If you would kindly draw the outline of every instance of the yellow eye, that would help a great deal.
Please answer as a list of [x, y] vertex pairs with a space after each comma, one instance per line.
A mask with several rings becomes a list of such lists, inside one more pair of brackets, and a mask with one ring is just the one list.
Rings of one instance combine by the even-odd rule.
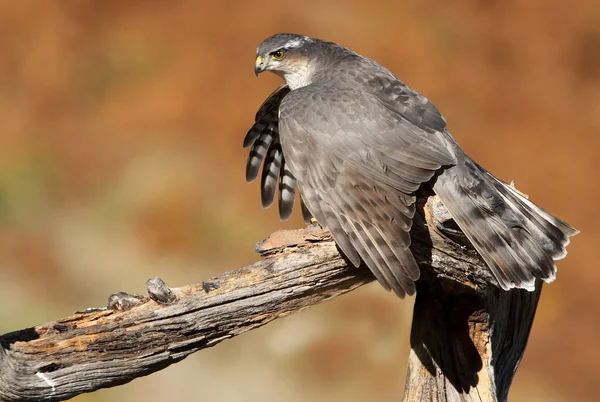
[[280, 60], [284, 58], [285, 54], [285, 51], [281, 50], [278, 50], [271, 53], [270, 54], [272, 58], [276, 60]]

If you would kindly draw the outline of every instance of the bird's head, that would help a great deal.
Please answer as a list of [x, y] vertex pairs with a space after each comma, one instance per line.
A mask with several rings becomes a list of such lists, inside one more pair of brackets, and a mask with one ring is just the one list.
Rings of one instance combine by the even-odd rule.
[[257, 48], [257, 54], [255, 62], [255, 73], [258, 74], [264, 71], [270, 71], [279, 75], [284, 78], [291, 89], [295, 89], [310, 84], [316, 65], [317, 50], [322, 46], [324, 42], [304, 36], [295, 34], [276, 34], [263, 41]]

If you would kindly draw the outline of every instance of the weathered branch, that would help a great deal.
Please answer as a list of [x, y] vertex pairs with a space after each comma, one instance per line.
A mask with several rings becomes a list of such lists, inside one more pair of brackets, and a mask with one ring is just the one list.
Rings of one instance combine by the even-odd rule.
[[[300, 230], [277, 232], [257, 246], [257, 250], [265, 259], [250, 266], [229, 272], [196, 285], [170, 289], [157, 278], [147, 282], [149, 297], [121, 293], [111, 296], [108, 308], [85, 311], [57, 321], [3, 335], [0, 340], [0, 400], [13, 401], [64, 400], [79, 394], [122, 384], [164, 368], [195, 352], [294, 312], [350, 291], [374, 279], [366, 268], [351, 268], [339, 254], [328, 232], [315, 226]], [[502, 292], [492, 285], [493, 279], [474, 251], [459, 244], [464, 241], [438, 200], [433, 196], [415, 219], [412, 248], [424, 276], [419, 280], [411, 340], [411, 353], [404, 400], [450, 401], [459, 400], [495, 401], [505, 399], [515, 370], [524, 350], [540, 292], [513, 291]]]

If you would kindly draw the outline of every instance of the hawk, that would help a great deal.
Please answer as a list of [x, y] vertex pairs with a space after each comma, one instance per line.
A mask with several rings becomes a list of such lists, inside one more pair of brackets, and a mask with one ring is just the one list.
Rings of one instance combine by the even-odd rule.
[[261, 195], [263, 208], [272, 205], [277, 191], [280, 218], [284, 221], [291, 216], [296, 189], [299, 189], [303, 218], [308, 222], [313, 217], [331, 232], [338, 246], [356, 267], [363, 261], [382, 286], [401, 297], [413, 294], [420, 270], [409, 248], [411, 241], [410, 232], [415, 211], [416, 191], [422, 186], [429, 186], [440, 198], [457, 224], [484, 260], [502, 289], [521, 288], [533, 291], [536, 277], [548, 282], [555, 280], [556, 268], [554, 261], [565, 257], [569, 238], [579, 232], [572, 226], [543, 210], [509, 185], [499, 180], [466, 155], [448, 131], [444, 117], [428, 99], [406, 85], [381, 65], [338, 44], [295, 34], [276, 34], [263, 41], [257, 48], [255, 72], [271, 71], [282, 77], [286, 82], [271, 94], [257, 112], [255, 122], [244, 139], [244, 147], [251, 147], [246, 170], [246, 179], [250, 182], [257, 178], [262, 164]]

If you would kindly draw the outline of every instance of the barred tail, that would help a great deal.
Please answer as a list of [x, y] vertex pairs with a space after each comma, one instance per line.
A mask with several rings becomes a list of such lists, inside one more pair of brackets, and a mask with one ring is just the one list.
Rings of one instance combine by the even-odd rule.
[[434, 189], [458, 225], [468, 238], [490, 268], [502, 289], [507, 290], [514, 287], [534, 290], [536, 277], [548, 282], [554, 281], [556, 274], [556, 266], [554, 261], [566, 257], [569, 238], [579, 232], [567, 223], [548, 213], [530, 201], [513, 187], [496, 178], [461, 152], [458, 164], [443, 171], [434, 184]]

